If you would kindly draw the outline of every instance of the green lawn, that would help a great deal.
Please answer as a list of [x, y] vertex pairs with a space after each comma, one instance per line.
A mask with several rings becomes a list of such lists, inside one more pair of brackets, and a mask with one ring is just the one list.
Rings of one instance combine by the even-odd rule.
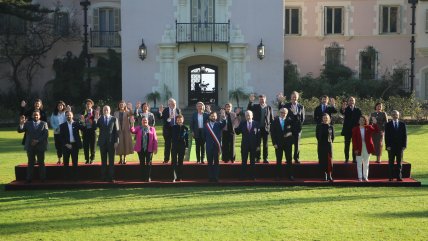
[[[412, 175], [424, 184], [419, 188], [390, 188], [266, 187], [207, 187], [185, 188], [149, 188], [43, 191], [17, 191], [5, 192], [3, 185], [14, 179], [14, 166], [27, 160], [20, 143], [22, 136], [12, 129], [0, 129], [0, 240], [210, 240], [405, 240], [427, 240], [428, 228], [428, 160], [425, 142], [428, 138], [428, 126], [409, 126], [409, 146], [405, 153], [405, 160], [412, 163]], [[301, 154], [303, 160], [316, 160], [316, 142], [313, 131], [314, 126], [305, 126]], [[335, 144], [334, 160], [343, 160], [343, 138], [338, 135]], [[56, 163], [52, 137], [50, 148], [46, 161]], [[158, 161], [162, 159], [162, 151], [154, 157]], [[138, 161], [135, 154], [129, 157], [129, 161]], [[273, 148], [271, 148], [269, 157], [273, 159]]]

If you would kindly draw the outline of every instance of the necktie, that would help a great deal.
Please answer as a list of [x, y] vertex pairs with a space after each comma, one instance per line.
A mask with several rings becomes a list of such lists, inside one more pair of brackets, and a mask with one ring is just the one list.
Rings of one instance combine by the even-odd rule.
[[250, 123], [249, 121], [247, 126], [249, 133], [251, 129], [251, 122]]
[[395, 128], [398, 129], [398, 121], [393, 122], [395, 123]]
[[281, 121], [280, 120], [282, 130], [284, 131], [284, 119], [280, 119]]
[[105, 117], [105, 126], [109, 125], [108, 124], [108, 117]]

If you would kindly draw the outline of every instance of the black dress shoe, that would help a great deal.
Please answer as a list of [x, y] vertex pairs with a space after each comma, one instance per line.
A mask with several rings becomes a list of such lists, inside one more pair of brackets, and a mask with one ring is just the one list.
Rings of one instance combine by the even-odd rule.
[[118, 163], [118, 164], [122, 164], [123, 163], [121, 159]]
[[269, 161], [266, 159], [264, 159], [263, 163], [265, 164], [269, 164]]
[[397, 178], [397, 181], [401, 181], [400, 182], [404, 180], [401, 178]]
[[296, 164], [300, 164], [300, 161], [299, 160], [295, 160], [294, 164], [295, 163]]
[[95, 160], [90, 160], [89, 164], [93, 164], [93, 161]]
[[169, 161], [170, 160], [165, 160], [164, 159], [163, 164], [167, 164]]
[[348, 164], [349, 162], [349, 160], [345, 160], [345, 164]]
[[86, 160], [85, 164], [89, 164], [89, 160]]
[[125, 164], [123, 165], [127, 164], [127, 161], [126, 160], [123, 160], [122, 164]]
[[205, 164], [205, 162], [203, 161], [201, 161], [200, 164]]
[[356, 164], [358, 162], [355, 160], [353, 160], [352, 163]]
[[258, 157], [255, 162], [256, 163], [260, 163], [260, 159]]

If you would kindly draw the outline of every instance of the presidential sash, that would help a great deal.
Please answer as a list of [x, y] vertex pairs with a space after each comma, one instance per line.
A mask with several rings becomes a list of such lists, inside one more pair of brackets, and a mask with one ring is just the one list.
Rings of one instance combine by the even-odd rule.
[[205, 123], [206, 126], [211, 136], [215, 142], [217, 146], [218, 152], [220, 155], [221, 151], [221, 146], [220, 142], [216, 136], [214, 132], [209, 123], [208, 121], [207, 123]]

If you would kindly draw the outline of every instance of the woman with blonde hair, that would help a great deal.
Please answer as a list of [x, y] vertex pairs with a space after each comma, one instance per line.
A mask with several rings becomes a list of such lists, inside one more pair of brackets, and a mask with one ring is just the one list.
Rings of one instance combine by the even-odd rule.
[[114, 115], [117, 119], [119, 124], [119, 129], [118, 133], [119, 137], [119, 141], [118, 145], [116, 149], [116, 155], [120, 156], [119, 164], [126, 164], [126, 155], [133, 153], [133, 149], [132, 138], [130, 128], [130, 122], [133, 117], [132, 104], [128, 103], [128, 104], [123, 100], [119, 102], [117, 111], [115, 111]]

